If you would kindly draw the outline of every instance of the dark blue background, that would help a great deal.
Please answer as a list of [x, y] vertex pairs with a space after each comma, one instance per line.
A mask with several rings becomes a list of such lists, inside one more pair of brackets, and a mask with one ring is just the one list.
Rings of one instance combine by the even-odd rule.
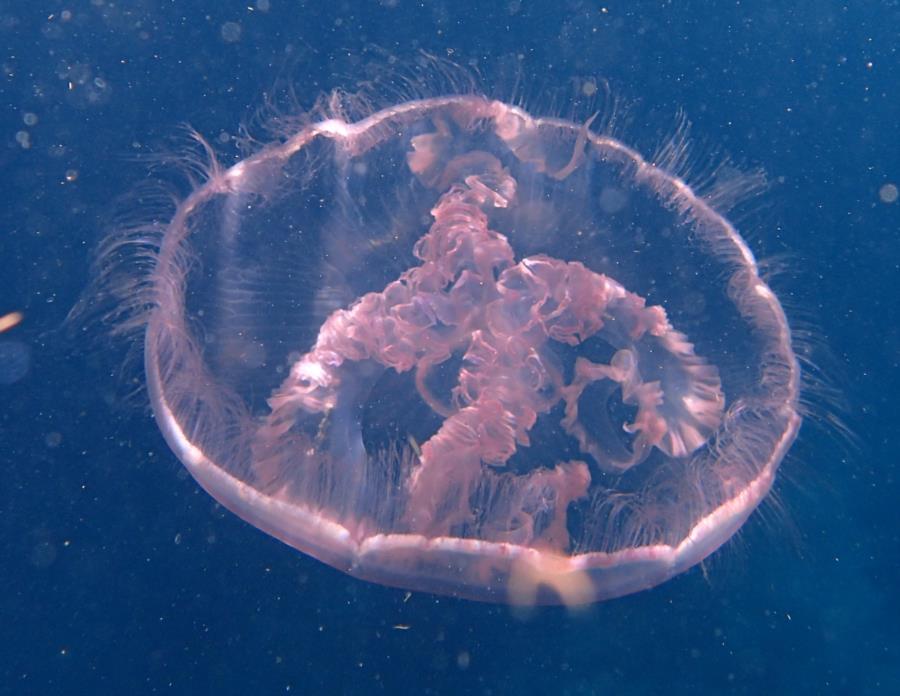
[[[207, 2], [150, 0], [29, 4], [15, 0], [0, 5], [0, 312], [23, 310], [26, 322], [0, 340], [22, 340], [33, 353], [30, 373], [0, 391], [0, 686], [4, 693], [381, 693], [803, 693], [897, 693], [900, 689], [900, 526], [898, 514], [898, 283], [900, 206], [879, 201], [880, 186], [900, 183], [900, 97], [897, 93], [900, 8], [896, 2], [715, 2], [423, 2]], [[581, 616], [550, 608], [519, 617], [504, 609], [358, 583], [291, 550], [224, 512], [190, 480], [166, 448], [146, 409], [122, 403], [121, 352], [55, 330], [87, 283], [89, 257], [117, 197], [137, 185], [147, 172], [138, 155], [164, 150], [184, 122], [218, 142], [225, 160], [236, 153], [232, 141], [275, 85], [290, 83], [304, 106], [335, 85], [350, 88], [394, 57], [411, 66], [421, 49], [493, 75], [517, 74], [527, 104], [538, 110], [560, 104], [579, 81], [606, 79], [627, 108], [621, 135], [650, 151], [672, 131], [680, 109], [691, 118], [700, 162], [714, 143], [740, 163], [764, 168], [772, 185], [740, 221], [756, 251], [784, 270], [774, 281], [797, 327], [810, 335], [811, 355], [826, 379], [807, 394], [812, 415], [784, 467], [774, 496], [733, 541], [705, 565], [653, 591], [598, 606]]]

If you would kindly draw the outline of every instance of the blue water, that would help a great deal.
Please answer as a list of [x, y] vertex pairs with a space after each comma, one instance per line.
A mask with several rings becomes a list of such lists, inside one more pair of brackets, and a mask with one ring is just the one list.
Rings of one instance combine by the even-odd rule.
[[[435, 693], [694, 694], [897, 693], [900, 689], [900, 546], [898, 448], [900, 203], [892, 202], [892, 185], [900, 185], [900, 100], [896, 92], [900, 7], [894, 2], [714, 3], [473, 2], [309, 2], [182, 3], [97, 1], [90, 3], [1, 5], [0, 149], [0, 314], [22, 310], [25, 320], [1, 338], [18, 346], [0, 384], [0, 692], [21, 694], [94, 693]], [[185, 474], [156, 431], [124, 349], [87, 332], [59, 329], [87, 282], [90, 255], [122, 196], [141, 184], [157, 153], [181, 149], [187, 123], [214, 142], [224, 161], [232, 161], [243, 126], [264, 139], [257, 114], [273, 92], [282, 105], [310, 106], [322, 90], [353, 87], [395, 65], [414, 72], [422, 50], [482, 73], [502, 98], [517, 98], [534, 112], [569, 114], [569, 101], [588, 83], [608, 86], [618, 100], [616, 134], [650, 153], [676, 129], [681, 113], [690, 118], [698, 176], [727, 154], [739, 168], [765, 170], [768, 190], [737, 210], [737, 220], [759, 257], [770, 262], [773, 280], [818, 374], [806, 396], [810, 416], [769, 501], [734, 540], [702, 566], [654, 590], [573, 614], [557, 608], [520, 615], [506, 609], [359, 583], [293, 551], [223, 511]]]

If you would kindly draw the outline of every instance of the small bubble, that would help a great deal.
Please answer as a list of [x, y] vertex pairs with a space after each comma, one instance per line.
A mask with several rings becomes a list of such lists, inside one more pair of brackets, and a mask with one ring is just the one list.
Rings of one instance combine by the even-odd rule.
[[17, 132], [15, 136], [16, 141], [22, 149], [31, 149], [31, 138], [30, 134], [26, 131], [22, 130]]
[[27, 112], [23, 114], [23, 123], [27, 126], [35, 126], [38, 122], [38, 117], [36, 113], [31, 112]]
[[898, 195], [900, 195], [897, 185], [891, 183], [882, 185], [879, 191], [879, 199], [884, 203], [892, 204], [898, 200]]
[[227, 43], [234, 43], [240, 40], [242, 31], [241, 25], [236, 22], [225, 22], [221, 28], [221, 35], [223, 40]]
[[65, 172], [65, 178], [66, 182], [73, 183], [78, 179], [79, 173], [77, 169], [70, 169]]

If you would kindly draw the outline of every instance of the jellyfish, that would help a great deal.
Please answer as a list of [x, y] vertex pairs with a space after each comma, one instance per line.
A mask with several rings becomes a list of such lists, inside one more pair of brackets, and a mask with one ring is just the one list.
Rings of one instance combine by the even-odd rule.
[[116, 316], [140, 332], [152, 411], [167, 443], [198, 483], [218, 502], [265, 533], [351, 576], [391, 586], [493, 602], [581, 605], [655, 587], [700, 562], [732, 537], [765, 497], [798, 430], [799, 369], [782, 305], [761, 276], [752, 251], [717, 203], [714, 187], [697, 191], [678, 173], [678, 144], [652, 160], [591, 123], [539, 116], [474, 91], [415, 99], [350, 116], [334, 100], [281, 137], [227, 168], [210, 159], [206, 176], [166, 216], [123, 229], [107, 247], [107, 259], [131, 242], [143, 250], [124, 272], [102, 274], [127, 304]]

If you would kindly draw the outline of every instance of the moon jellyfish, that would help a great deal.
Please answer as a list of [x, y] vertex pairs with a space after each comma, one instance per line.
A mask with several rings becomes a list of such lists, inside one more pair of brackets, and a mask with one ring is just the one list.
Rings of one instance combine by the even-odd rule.
[[700, 194], [675, 173], [677, 156], [650, 159], [588, 124], [531, 115], [520, 108], [473, 93], [408, 101], [352, 119], [327, 109], [231, 167], [209, 162], [206, 176], [165, 219], [125, 229], [106, 248], [110, 256], [130, 241], [145, 245], [133, 277], [119, 275], [117, 294], [128, 296], [122, 322], [142, 329], [146, 377], [155, 418], [171, 449], [209, 495], [244, 520], [302, 552], [354, 576], [386, 585], [488, 601], [578, 605], [650, 588], [700, 562], [734, 535], [771, 488], [776, 471], [797, 432], [799, 371], [785, 314], [741, 235], [717, 207], [715, 191]]

